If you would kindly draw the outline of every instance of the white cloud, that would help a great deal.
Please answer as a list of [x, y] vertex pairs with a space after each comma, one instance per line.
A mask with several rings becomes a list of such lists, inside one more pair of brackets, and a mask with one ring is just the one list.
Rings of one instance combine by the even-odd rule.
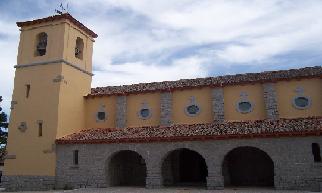
[[147, 65], [141, 62], [131, 63], [127, 63], [120, 65], [109, 65], [105, 67], [106, 71], [96, 71], [94, 76], [92, 85], [93, 87], [111, 85], [118, 85], [139, 83], [144, 82], [148, 82], [170, 80], [175, 80], [183, 78], [194, 78], [206, 76], [208, 73], [206, 67], [202, 65], [202, 58], [194, 57], [190, 57], [188, 58], [180, 59], [176, 60], [170, 65], [165, 66], [153, 65]]
[[10, 40], [6, 41], [2, 40], [1, 42], [0, 40], [0, 48], [4, 48], [5, 49], [1, 49], [1, 53], [0, 55], [1, 59], [0, 68], [0, 96], [3, 96], [3, 101], [1, 104], [6, 113], [9, 111], [12, 92], [13, 86], [14, 70], [13, 66], [17, 63], [15, 62], [16, 56], [16, 54], [18, 43]]
[[[214, 58], [224, 62], [235, 64], [258, 62], [270, 59], [275, 56], [284, 54], [295, 50], [322, 49], [322, 46], [316, 42], [322, 42], [320, 35], [322, 31], [322, 20], [318, 19], [322, 17], [320, 9], [322, 5], [322, 1], [282, 1], [278, 0], [266, 1], [255, 0], [249, 1], [240, 0], [234, 1], [217, 0], [217, 1], [208, 0], [198, 1], [189, 0], [173, 1], [168, 0], [160, 1], [154, 1], [142, 0], [138, 1], [130, 0], [108, 0], [104, 1], [94, 1], [91, 8], [103, 15], [107, 11], [100, 7], [110, 7], [125, 10], [133, 14], [128, 18], [131, 22], [136, 15], [147, 17], [149, 24], [149, 29], [136, 31], [131, 28], [127, 29], [124, 23], [115, 23], [108, 21], [103, 17], [97, 21], [97, 26], [101, 23], [108, 22], [107, 27], [111, 22], [113, 27], [113, 32], [102, 26], [98, 29], [100, 35], [108, 38], [102, 44], [98, 41], [95, 48], [97, 52], [96, 57], [108, 56], [109, 59], [116, 55], [124, 53], [125, 57], [129, 55], [143, 55], [149, 58], [155, 52], [160, 52], [166, 54], [174, 50], [195, 45], [206, 44], [220, 44], [225, 43], [226, 45], [213, 51], [209, 58]], [[75, 1], [77, 8], [84, 8], [85, 1]], [[94, 62], [97, 65], [103, 64], [98, 60]], [[99, 51], [104, 49], [104, 53]]]
[[[320, 9], [322, 5], [322, 1], [316, 0], [301, 1], [297, 0], [237, 0], [233, 1], [221, 0], [164, 0], [160, 1], [142, 0], [80, 0], [76, 1], [69, 1], [71, 14], [99, 35], [94, 45], [93, 65], [96, 70], [93, 79], [93, 86], [100, 86], [129, 84], [143, 82], [171, 80], [207, 76], [213, 73], [220, 74], [221, 69], [216, 69], [215, 66], [224, 65], [232, 67], [243, 64], [254, 65], [266, 64], [272, 61], [278, 63], [275, 58], [295, 51], [304, 53], [311, 52], [322, 52], [322, 13]], [[8, 110], [13, 84], [13, 67], [16, 63], [17, 45], [19, 40], [18, 31], [15, 22], [24, 17], [18, 14], [28, 7], [33, 12], [45, 16], [53, 14], [53, 10], [59, 3], [52, 1], [44, 1], [36, 0], [31, 3], [12, 0], [14, 6], [8, 6], [9, 10], [2, 10], [0, 22], [0, 56], [1, 64], [0, 95], [4, 96], [7, 101], [5, 105]], [[258, 66], [258, 70], [264, 67]], [[14, 11], [9, 8], [14, 7]]]

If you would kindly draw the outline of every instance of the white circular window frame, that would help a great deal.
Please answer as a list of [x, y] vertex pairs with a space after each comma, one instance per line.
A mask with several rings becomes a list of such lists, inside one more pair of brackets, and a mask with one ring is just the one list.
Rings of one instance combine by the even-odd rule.
[[[152, 112], [151, 108], [147, 107], [144, 107], [140, 108], [140, 109], [137, 113], [138, 117], [143, 120], [146, 120], [151, 118], [152, 116]], [[149, 110], [149, 115], [147, 117], [143, 117], [141, 114], [141, 111], [144, 110], [145, 109]]]
[[[239, 100], [236, 104], [236, 109], [239, 113], [246, 114], [252, 112], [254, 108], [254, 105], [251, 101], [247, 100]], [[241, 103], [245, 103], [244, 102], [250, 103], [251, 107], [246, 111], [243, 110], [239, 108], [239, 104]]]
[[[310, 108], [312, 103], [312, 101], [310, 97], [301, 95], [296, 95], [298, 96], [293, 97], [292, 101], [293, 107], [300, 110], [304, 110]], [[296, 102], [295, 102], [297, 98], [304, 98], [308, 99], [308, 105], [305, 107], [301, 107], [296, 105]]]
[[[184, 110], [186, 115], [192, 117], [198, 116], [200, 114], [201, 110], [201, 108], [198, 104], [194, 103], [195, 104], [189, 104], [185, 106]], [[190, 107], [191, 106], [196, 106], [200, 109], [199, 110], [196, 114], [192, 114], [188, 111], [188, 107]]]

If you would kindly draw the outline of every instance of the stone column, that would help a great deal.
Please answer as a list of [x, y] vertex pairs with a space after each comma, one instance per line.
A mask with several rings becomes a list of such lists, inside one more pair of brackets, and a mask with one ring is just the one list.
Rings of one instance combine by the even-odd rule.
[[212, 91], [212, 103], [214, 118], [214, 120], [220, 121], [224, 121], [224, 93], [223, 88], [214, 88]]
[[116, 127], [119, 128], [125, 128], [126, 126], [126, 117], [127, 109], [126, 96], [119, 96], [117, 97], [116, 106]]
[[152, 189], [155, 188], [161, 188], [162, 186], [162, 180], [161, 173], [147, 173], [146, 182], [146, 188]]
[[146, 184], [146, 188], [161, 188], [162, 186], [162, 179], [161, 168], [161, 164], [160, 160], [156, 160], [156, 158], [160, 158], [157, 156], [150, 157], [153, 159], [149, 159], [147, 163], [147, 169]]
[[161, 92], [160, 101], [161, 110], [160, 119], [160, 125], [163, 126], [170, 126], [172, 123], [172, 96], [171, 92], [163, 92], [162, 94]]
[[205, 154], [204, 153], [204, 157], [207, 165], [208, 173], [208, 175], [206, 179], [207, 181], [207, 189], [215, 189], [219, 190], [224, 189], [224, 178], [222, 174], [222, 164], [223, 157], [222, 153], [218, 152], [220, 154], [213, 154], [213, 152], [211, 151]]
[[275, 88], [275, 84], [273, 83], [264, 83], [263, 86], [264, 104], [265, 102], [266, 115], [268, 119], [277, 119], [279, 118], [279, 114], [277, 104], [277, 97]]
[[220, 190], [224, 189], [224, 180], [222, 175], [217, 172], [215, 173], [210, 173], [208, 170], [207, 185], [207, 189], [213, 189]]

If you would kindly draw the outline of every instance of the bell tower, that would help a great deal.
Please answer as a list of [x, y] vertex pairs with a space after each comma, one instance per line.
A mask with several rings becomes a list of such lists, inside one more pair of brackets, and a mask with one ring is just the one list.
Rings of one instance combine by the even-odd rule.
[[28, 181], [28, 178], [39, 179], [39, 183], [54, 178], [56, 161], [55, 150], [55, 139], [74, 132], [85, 127], [85, 111], [84, 96], [90, 93], [92, 74], [92, 58], [93, 42], [97, 35], [69, 14], [65, 13], [31, 21], [21, 22], [17, 22], [17, 26], [20, 27], [20, 38], [15, 76], [10, 119], [8, 143], [7, 148], [8, 154], [5, 162], [4, 179], [9, 181], [14, 179]]

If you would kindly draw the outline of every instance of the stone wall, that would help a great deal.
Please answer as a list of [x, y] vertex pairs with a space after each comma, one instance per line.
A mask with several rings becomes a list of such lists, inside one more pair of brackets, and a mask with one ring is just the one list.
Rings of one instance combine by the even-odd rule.
[[275, 88], [275, 84], [273, 83], [266, 83], [264, 84], [263, 85], [263, 89], [264, 101], [265, 105], [266, 115], [268, 119], [278, 119], [279, 117], [278, 106], [277, 101], [277, 97]]
[[122, 128], [126, 127], [126, 122], [127, 104], [127, 100], [126, 96], [119, 96], [117, 97], [116, 106], [116, 127], [118, 128]]
[[223, 121], [224, 121], [224, 93], [223, 88], [214, 88], [212, 91], [212, 103], [214, 118], [214, 120]]
[[37, 190], [47, 190], [54, 189], [55, 185], [55, 177], [53, 176], [2, 176], [1, 181], [1, 187], [5, 187], [7, 192], [8, 191], [15, 191], [28, 190], [32, 191]]
[[[144, 143], [101, 144], [83, 144], [57, 145], [57, 159], [56, 184], [58, 188], [66, 186], [79, 187], [106, 187], [110, 185], [106, 179], [109, 179], [109, 174], [108, 167], [109, 161], [114, 154], [122, 150], [129, 150], [137, 152], [145, 161], [147, 170], [146, 175], [146, 188], [155, 188], [163, 186], [162, 171], [162, 163], [168, 153], [176, 149], [185, 148], [198, 152], [205, 160], [208, 168], [207, 187], [210, 189], [220, 189], [224, 188], [224, 179], [222, 175], [222, 166], [225, 155], [232, 150], [238, 147], [248, 146], [257, 148], [267, 153], [274, 163], [274, 186], [278, 189], [287, 189], [316, 190], [319, 188], [322, 175], [322, 163], [314, 163], [311, 147], [311, 143], [318, 143], [322, 146], [321, 137], [286, 137], [284, 138], [247, 139], [231, 140], [225, 140], [182, 142]], [[79, 150], [79, 166], [73, 165], [73, 150]], [[170, 174], [166, 171], [164, 173]]]
[[160, 124], [163, 126], [170, 126], [172, 123], [172, 94], [169, 92], [163, 92], [162, 94], [161, 92], [160, 99], [161, 112], [160, 117]]

